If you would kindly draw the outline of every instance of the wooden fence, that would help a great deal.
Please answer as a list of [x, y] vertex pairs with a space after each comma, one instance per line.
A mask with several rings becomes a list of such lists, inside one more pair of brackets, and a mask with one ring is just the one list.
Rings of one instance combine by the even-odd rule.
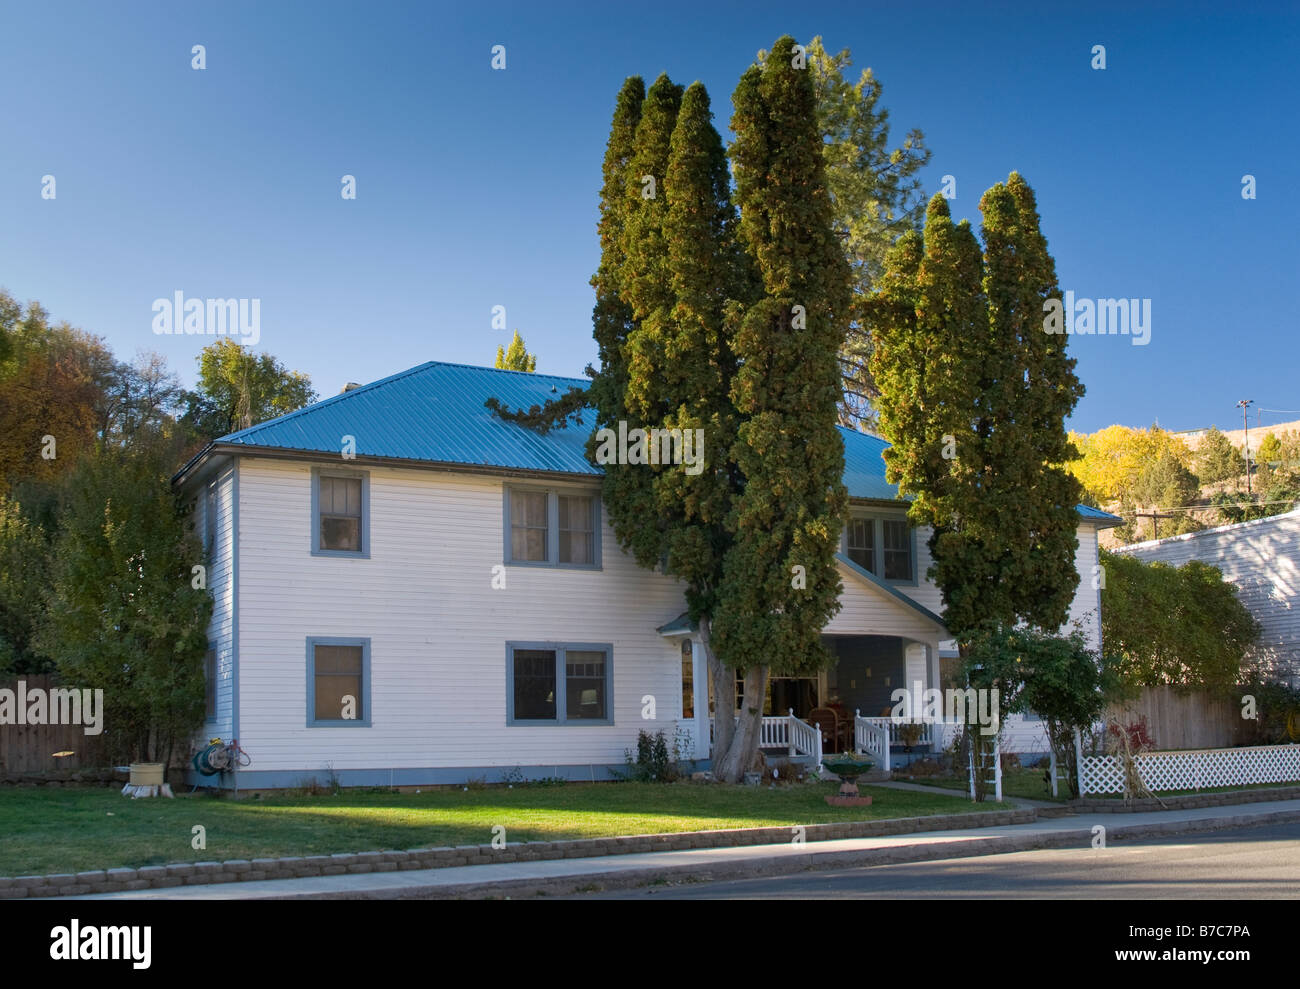
[[[87, 735], [80, 724], [35, 725], [0, 724], [0, 773], [16, 774], [99, 768], [109, 765], [107, 735]], [[61, 686], [54, 677], [39, 675], [25, 675], [6, 681], [0, 681], [0, 688], [17, 692], [20, 680], [25, 682], [27, 693]], [[71, 752], [66, 756], [55, 756], [62, 752]]]
[[1137, 699], [1107, 711], [1106, 718], [1131, 723], [1145, 716], [1149, 733], [1157, 750], [1209, 749], [1223, 748], [1241, 744], [1245, 729], [1240, 707], [1233, 698], [1202, 691], [1181, 692], [1170, 686], [1143, 687]]

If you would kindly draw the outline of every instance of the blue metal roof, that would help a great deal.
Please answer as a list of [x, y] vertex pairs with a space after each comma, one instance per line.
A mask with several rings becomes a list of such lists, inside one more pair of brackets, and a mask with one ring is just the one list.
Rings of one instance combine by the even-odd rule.
[[843, 478], [850, 497], [857, 498], [894, 501], [899, 500], [898, 487], [885, 479], [885, 464], [882, 454], [890, 445], [886, 440], [840, 426], [839, 431], [844, 443], [845, 467]]
[[[587, 460], [584, 447], [595, 418], [586, 412], [581, 425], [552, 429], [546, 434], [500, 419], [483, 405], [493, 395], [510, 409], [526, 409], [558, 397], [572, 387], [587, 388], [589, 380], [437, 362], [429, 362], [216, 440], [216, 444], [238, 447], [340, 454], [345, 436], [354, 437], [356, 456], [599, 476], [602, 470]], [[882, 454], [889, 444], [879, 438], [838, 426], [845, 448], [844, 480], [850, 497], [886, 501], [900, 500], [896, 486], [886, 480]], [[1082, 517], [1117, 524], [1123, 520], [1096, 509], [1078, 506]]]
[[595, 416], [584, 414], [584, 428], [553, 429], [546, 435], [495, 416], [483, 403], [493, 395], [510, 409], [526, 409], [562, 395], [570, 386], [586, 387], [587, 380], [434, 362], [429, 362], [392, 376], [343, 393], [288, 414], [220, 438], [216, 443], [241, 447], [340, 453], [344, 436], [353, 436], [357, 457], [389, 458], [540, 471], [600, 475], [600, 469], [585, 458], [585, 442]]
[[1123, 519], [1117, 516], [1099, 509], [1080, 504], [1077, 508], [1078, 513], [1084, 518], [1101, 522], [1105, 522], [1114, 525], [1119, 525], [1123, 523]]

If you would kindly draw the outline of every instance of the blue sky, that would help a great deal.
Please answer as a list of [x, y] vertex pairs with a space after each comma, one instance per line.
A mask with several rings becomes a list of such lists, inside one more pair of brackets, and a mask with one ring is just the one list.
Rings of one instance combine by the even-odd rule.
[[[1075, 337], [1070, 344], [1087, 391], [1070, 424], [1089, 432], [1114, 422], [1182, 428], [1240, 423], [1236, 400], [1250, 397], [1265, 409], [1300, 409], [1297, 308], [1300, 5], [1263, 2], [1238, 9], [1204, 4], [480, 3], [22, 3], [0, 0], [0, 133], [0, 287], [106, 339], [122, 358], [153, 348], [190, 382], [204, 337], [154, 335], [152, 301], [173, 296], [261, 299], [261, 348], [310, 375], [322, 397], [431, 359], [489, 365], [510, 332], [491, 329], [491, 307], [502, 304], [547, 373], [577, 375], [596, 356], [590, 328], [600, 165], [616, 91], [627, 74], [705, 82], [725, 132], [733, 86], [756, 52], [784, 33], [852, 50], [856, 67], [876, 70], [897, 136], [920, 126], [935, 155], [923, 178], [932, 193], [950, 173], [958, 184], [952, 212], [977, 222], [981, 191], [1018, 169], [1034, 187], [1061, 284], [1081, 298], [1151, 298], [1151, 343], [1137, 347], [1125, 336]], [[342, 175], [356, 176], [357, 199], [340, 198]], [[494, 44], [506, 45], [506, 70], [489, 67]], [[207, 69], [191, 69], [192, 45], [205, 45]], [[1091, 69], [1093, 45], [1106, 45], [1106, 70]], [[40, 198], [45, 174], [56, 176], [57, 199]], [[1244, 174], [1256, 176], [1257, 199], [1241, 198]]]

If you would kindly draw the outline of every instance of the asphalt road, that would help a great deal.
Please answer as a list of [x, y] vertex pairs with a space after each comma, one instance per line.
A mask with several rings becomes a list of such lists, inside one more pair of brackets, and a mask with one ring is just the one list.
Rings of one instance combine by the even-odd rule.
[[1053, 849], [919, 863], [843, 869], [711, 883], [685, 883], [592, 894], [580, 898], [621, 899], [891, 899], [915, 897], [963, 899], [1300, 899], [1300, 822], [1197, 834], [1115, 842], [1105, 849]]

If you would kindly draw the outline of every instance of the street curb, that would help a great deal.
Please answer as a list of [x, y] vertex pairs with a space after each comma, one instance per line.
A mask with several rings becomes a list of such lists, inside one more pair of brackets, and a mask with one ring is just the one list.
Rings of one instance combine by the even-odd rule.
[[[701, 883], [733, 879], [777, 876], [812, 871], [973, 857], [1065, 847], [1090, 848], [1094, 837], [1090, 827], [1070, 831], [964, 839], [850, 851], [820, 851], [813, 849], [801, 854], [700, 866], [690, 863], [548, 878], [415, 886], [399, 889], [290, 894], [266, 899], [497, 899], [554, 896], [632, 888], [655, 883]], [[1300, 810], [1204, 819], [1108, 826], [1105, 835], [1107, 842], [1171, 834], [1195, 833], [1269, 824], [1300, 821]]]
[[[690, 832], [679, 832], [555, 841], [507, 843], [498, 849], [491, 844], [239, 860], [178, 863], [136, 868], [118, 868], [65, 874], [0, 877], [0, 900], [92, 895], [186, 886], [304, 878], [333, 875], [418, 870], [527, 861], [578, 859], [692, 849], [709, 849], [789, 843], [797, 827], [779, 826]], [[1030, 823], [1037, 819], [1034, 808], [1016, 808], [832, 823], [800, 825], [806, 843]]]

